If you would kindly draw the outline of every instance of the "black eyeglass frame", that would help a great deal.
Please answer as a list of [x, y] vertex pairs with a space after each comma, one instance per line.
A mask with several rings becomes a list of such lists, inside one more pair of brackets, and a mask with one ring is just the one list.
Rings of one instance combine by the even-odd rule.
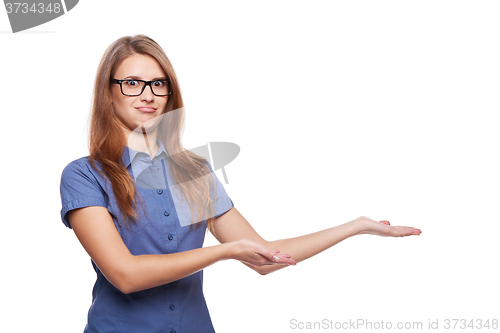
[[[166, 82], [167, 85], [171, 82], [167, 79], [163, 79], [157, 80], [147, 81], [136, 79], [126, 79], [120, 80], [112, 78], [111, 83], [119, 84], [120, 86], [121, 93], [125, 96], [133, 97], [138, 96], [140, 96], [144, 91], [146, 87], [146, 86], [150, 86], [150, 88], [152, 92], [155, 96], [163, 97], [168, 96], [172, 94], [172, 90], [170, 90], [168, 94], [164, 95], [161, 95], [154, 93], [154, 90], [151, 85], [154, 82], [163, 81], [161, 82]], [[128, 81], [136, 81], [143, 82], [144, 84], [140, 93], [138, 94], [132, 95], [128, 95], [123, 92], [123, 90], [122, 83]]]

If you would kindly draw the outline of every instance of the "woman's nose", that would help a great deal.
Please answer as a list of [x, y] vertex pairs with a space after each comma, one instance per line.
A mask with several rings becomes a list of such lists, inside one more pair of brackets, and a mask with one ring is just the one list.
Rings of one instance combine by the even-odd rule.
[[154, 94], [153, 94], [151, 85], [147, 86], [146, 86], [142, 94], [141, 95], [141, 100], [146, 101], [150, 101], [154, 99]]

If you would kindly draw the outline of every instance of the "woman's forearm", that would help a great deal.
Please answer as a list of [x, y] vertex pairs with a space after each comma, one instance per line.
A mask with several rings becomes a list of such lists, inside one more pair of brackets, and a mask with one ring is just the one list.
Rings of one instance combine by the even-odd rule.
[[187, 251], [169, 254], [157, 254], [132, 256], [128, 265], [128, 269], [123, 274], [120, 290], [125, 293], [129, 293], [143, 290], [169, 283], [180, 279], [195, 273], [221, 260], [228, 259], [229, 251], [229, 244], [223, 244], [214, 246], [194, 249]]
[[[175, 281], [195, 273], [221, 260], [230, 259], [235, 259], [257, 267], [262, 267], [268, 265], [280, 265], [287, 260], [282, 258], [280, 264], [273, 259], [277, 252], [269, 249], [257, 242], [246, 239], [241, 239], [236, 241], [228, 242], [215, 246], [200, 248], [178, 253], [129, 256], [126, 263], [122, 263], [121, 267], [127, 267], [122, 273], [120, 281], [120, 290], [125, 293], [128, 293], [147, 289]], [[292, 261], [288, 260], [290, 264], [296, 264]]]
[[[356, 235], [362, 231], [360, 224], [356, 221], [352, 221], [347, 223], [317, 232], [297, 237], [266, 242], [265, 246], [271, 249], [279, 249], [281, 253], [288, 253], [297, 263], [313, 256], [327, 249], [352, 236]], [[288, 266], [280, 265], [274, 265], [272, 266], [265, 266], [258, 268], [259, 273], [266, 274]]]

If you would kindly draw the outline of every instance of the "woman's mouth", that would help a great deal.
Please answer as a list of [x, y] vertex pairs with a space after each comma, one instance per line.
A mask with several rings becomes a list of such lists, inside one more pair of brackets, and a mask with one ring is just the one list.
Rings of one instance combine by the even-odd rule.
[[137, 107], [139, 108], [135, 108], [142, 112], [151, 113], [155, 112], [156, 110], [155, 108], [151, 107]]

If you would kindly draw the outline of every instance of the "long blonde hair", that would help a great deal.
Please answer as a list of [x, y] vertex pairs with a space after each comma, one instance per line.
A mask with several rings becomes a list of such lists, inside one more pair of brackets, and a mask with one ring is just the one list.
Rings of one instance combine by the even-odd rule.
[[99, 64], [95, 79], [89, 137], [90, 163], [95, 169], [95, 161], [100, 164], [105, 175], [111, 183], [119, 208], [127, 221], [135, 222], [139, 200], [134, 181], [123, 164], [122, 157], [126, 144], [126, 139], [115, 113], [111, 102], [110, 81], [120, 63], [128, 57], [134, 54], [142, 54], [151, 56], [157, 61], [167, 76], [170, 82], [172, 93], [168, 98], [162, 119], [158, 127], [158, 137], [164, 145], [170, 160], [169, 171], [181, 192], [183, 199], [188, 203], [191, 213], [191, 221], [206, 221], [209, 229], [213, 231], [214, 215], [215, 181], [205, 159], [185, 149], [181, 141], [184, 128], [184, 120], [185, 116], [181, 94], [177, 79], [172, 66], [163, 49], [152, 39], [144, 35], [121, 37], [107, 48]]

